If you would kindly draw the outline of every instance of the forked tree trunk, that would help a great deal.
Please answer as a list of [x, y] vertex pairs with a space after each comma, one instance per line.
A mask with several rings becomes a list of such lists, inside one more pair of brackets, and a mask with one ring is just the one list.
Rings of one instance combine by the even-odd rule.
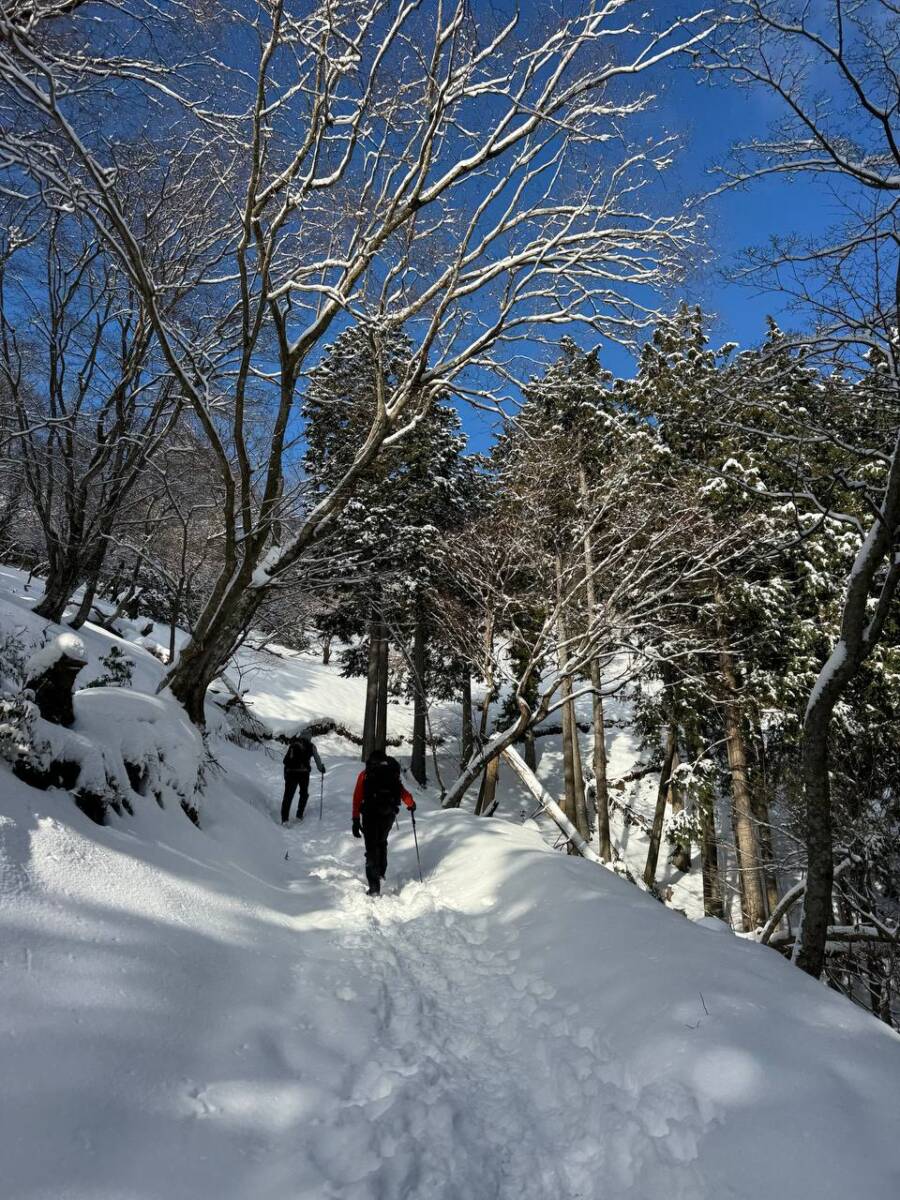
[[411, 764], [410, 769], [413, 777], [422, 787], [427, 783], [426, 766], [426, 695], [425, 684], [426, 662], [426, 637], [424, 620], [420, 610], [416, 618], [412, 660], [414, 679], [414, 703]]
[[741, 702], [737, 669], [730, 651], [723, 644], [720, 648], [720, 667], [726, 691], [724, 706], [725, 739], [731, 780], [733, 823], [739, 877], [743, 930], [749, 933], [765, 924], [766, 906], [759, 842], [753, 814], [753, 800], [749, 777], [743, 721], [744, 715]]
[[76, 612], [70, 623], [71, 627], [76, 630], [81, 628], [90, 615], [96, 595], [100, 572], [104, 555], [100, 555], [99, 560], [91, 564], [83, 584], [83, 596]]
[[82, 580], [82, 573], [76, 560], [68, 554], [52, 554], [50, 560], [50, 568], [42, 599], [34, 608], [34, 613], [41, 618], [58, 624], [62, 623], [65, 611], [72, 597]]

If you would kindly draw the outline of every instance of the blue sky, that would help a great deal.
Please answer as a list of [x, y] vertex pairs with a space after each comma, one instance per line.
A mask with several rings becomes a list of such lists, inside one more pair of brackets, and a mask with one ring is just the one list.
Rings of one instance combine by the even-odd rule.
[[[745, 347], [760, 342], [765, 334], [765, 319], [770, 314], [787, 328], [803, 324], [803, 314], [789, 310], [783, 295], [727, 279], [748, 247], [765, 245], [773, 235], [822, 233], [839, 219], [839, 203], [820, 182], [776, 176], [710, 200], [702, 209], [709, 225], [706, 237], [708, 264], [703, 264], [659, 304], [668, 309], [681, 299], [698, 304], [715, 317], [710, 332], [715, 345], [731, 340]], [[713, 85], [683, 63], [674, 63], [643, 82], [657, 95], [652, 111], [632, 126], [635, 136], [676, 134], [682, 147], [673, 166], [660, 181], [659, 203], [675, 208], [686, 197], [699, 195], [714, 185], [713, 169], [736, 143], [764, 135], [772, 122], [784, 115], [778, 103], [761, 89], [736, 88], [722, 79]], [[492, 418], [469, 411], [462, 416], [474, 450], [485, 449], [491, 440]], [[626, 375], [633, 371], [633, 360], [624, 350], [600, 344], [602, 360], [616, 373]]]

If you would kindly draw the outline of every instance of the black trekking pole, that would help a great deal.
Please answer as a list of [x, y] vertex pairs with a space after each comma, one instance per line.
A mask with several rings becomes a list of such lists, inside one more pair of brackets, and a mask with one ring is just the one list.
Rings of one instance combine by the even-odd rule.
[[423, 881], [417, 836], [415, 816], [412, 810], [410, 813], [413, 829], [416, 852], [419, 877], [421, 883]]
[[320, 808], [319, 817], [320, 821], [322, 820], [323, 810], [324, 779], [324, 775], [320, 772]]

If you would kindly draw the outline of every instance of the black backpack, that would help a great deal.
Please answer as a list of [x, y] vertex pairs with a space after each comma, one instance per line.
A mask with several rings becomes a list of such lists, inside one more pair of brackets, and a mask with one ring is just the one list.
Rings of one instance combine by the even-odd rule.
[[395, 758], [388, 757], [387, 759], [370, 763], [366, 767], [364, 787], [364, 807], [370, 812], [374, 811], [385, 817], [395, 817], [399, 810], [401, 801], [401, 782], [400, 765]]
[[304, 772], [310, 771], [313, 749], [312, 744], [307, 738], [301, 738], [290, 743], [284, 761], [285, 767], [289, 770]]

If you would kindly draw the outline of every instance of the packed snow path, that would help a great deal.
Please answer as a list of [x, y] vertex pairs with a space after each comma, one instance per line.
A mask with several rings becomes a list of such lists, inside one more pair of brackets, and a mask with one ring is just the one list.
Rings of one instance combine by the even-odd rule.
[[[356, 1150], [345, 1162], [340, 1194], [377, 1198], [409, 1196], [454, 1200], [459, 1197], [588, 1197], [601, 1194], [601, 1180], [622, 1196], [639, 1175], [648, 1195], [696, 1196], [700, 1179], [691, 1165], [697, 1154], [696, 1134], [705, 1123], [687, 1093], [668, 1092], [664, 1113], [617, 1078], [615, 1056], [580, 1015], [578, 1005], [557, 1003], [555, 988], [524, 962], [513, 933], [486, 916], [458, 910], [437, 883], [408, 881], [416, 866], [406, 819], [394, 835], [387, 893], [375, 901], [363, 893], [359, 844], [335, 855], [333, 836], [305, 836], [312, 823], [288, 836], [292, 858], [330, 888], [338, 959], [334, 993], [338, 1002], [355, 1002], [365, 1015], [363, 1068], [335, 1090], [324, 1124], [336, 1127]], [[592, 1108], [599, 1127], [586, 1139], [582, 1113]], [[683, 1127], [679, 1137], [666, 1136], [673, 1121]]]
[[205, 804], [203, 830], [149, 800], [103, 830], [87, 822], [64, 793], [35, 793], [6, 775], [0, 783], [0, 1157], [4, 1200], [653, 1200], [755, 1200], [766, 1193], [801, 1200], [896, 1200], [900, 1187], [895, 1103], [900, 1072], [900, 1038], [762, 948], [689, 923], [603, 870], [551, 851], [534, 829], [421, 807], [418, 819], [425, 883], [418, 883], [410, 821], [404, 812], [391, 839], [387, 894], [374, 901], [364, 894], [362, 843], [350, 836], [349, 798], [359, 763], [331, 749], [322, 822], [315, 779], [305, 823], [283, 831], [277, 823], [281, 765], [271, 756], [225, 746]]

